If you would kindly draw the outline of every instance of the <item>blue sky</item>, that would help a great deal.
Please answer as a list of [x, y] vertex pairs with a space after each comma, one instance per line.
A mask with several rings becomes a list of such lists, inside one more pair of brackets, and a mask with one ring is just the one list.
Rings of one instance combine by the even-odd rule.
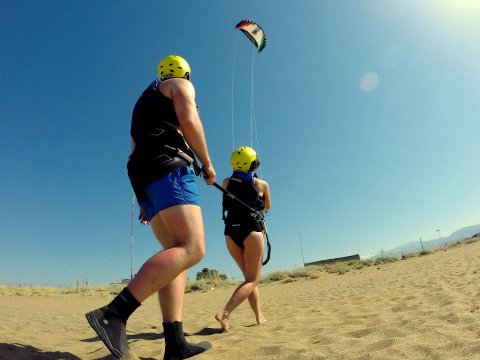
[[[228, 160], [233, 146], [251, 145], [252, 77], [254, 113], [263, 177], [270, 183], [273, 207], [267, 221], [272, 247], [272, 258], [263, 273], [302, 266], [299, 233], [306, 262], [358, 253], [365, 256], [415, 240], [445, 236], [462, 227], [480, 223], [478, 144], [480, 104], [480, 42], [480, 4], [474, 0], [426, 0], [417, 2], [397, 0], [292, 1], [184, 1], [181, 6], [171, 6], [159, 1], [113, 1], [5, 0], [0, 3], [0, 99], [1, 113], [0, 162], [0, 283], [64, 285], [87, 279], [98, 285], [130, 277], [131, 203], [133, 194], [126, 174], [131, 110], [138, 96], [156, 75], [156, 65], [163, 56], [173, 53], [188, 59], [211, 154], [220, 181], [231, 173]], [[207, 257], [188, 274], [192, 278], [205, 266], [239, 279], [239, 272], [224, 245], [220, 192], [199, 179], [206, 233]], [[149, 228], [135, 223], [134, 271], [159, 248]], [[233, 26], [243, 18], [257, 21], [267, 33], [268, 42], [264, 52], [255, 55], [252, 44]]]

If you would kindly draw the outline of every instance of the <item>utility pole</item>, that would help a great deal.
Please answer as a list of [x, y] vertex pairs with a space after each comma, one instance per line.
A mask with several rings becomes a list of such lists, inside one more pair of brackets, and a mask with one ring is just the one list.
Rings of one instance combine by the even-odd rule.
[[[435, 231], [438, 233], [439, 241], [441, 242], [440, 230], [438, 229]], [[444, 241], [444, 245], [446, 245], [446, 241]]]
[[425, 250], [423, 244], [421, 237], [420, 236], [420, 241], [423, 252]]
[[302, 257], [302, 261], [304, 268], [305, 266], [305, 264], [303, 250], [302, 241], [301, 236], [299, 231], [299, 239], [301, 251]]

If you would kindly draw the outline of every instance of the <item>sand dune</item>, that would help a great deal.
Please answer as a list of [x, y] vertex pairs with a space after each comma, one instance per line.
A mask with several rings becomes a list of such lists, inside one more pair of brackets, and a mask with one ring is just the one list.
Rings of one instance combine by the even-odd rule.
[[[253, 314], [245, 302], [231, 316], [229, 333], [221, 333], [213, 316], [227, 300], [234, 288], [218, 288], [205, 293], [187, 293], [185, 301], [184, 326], [189, 341], [196, 342], [208, 340], [214, 347], [195, 359], [411, 359], [480, 359], [480, 241], [436, 252], [429, 255], [351, 271], [344, 275], [322, 273], [318, 279], [261, 285], [262, 309], [269, 322], [257, 327]], [[85, 321], [84, 313], [109, 301], [113, 295], [52, 294], [47, 296], [26, 296], [0, 295], [0, 359], [113, 359]], [[140, 359], [162, 359], [164, 345], [161, 322], [156, 297], [151, 297], [131, 318], [127, 326], [130, 347]]]

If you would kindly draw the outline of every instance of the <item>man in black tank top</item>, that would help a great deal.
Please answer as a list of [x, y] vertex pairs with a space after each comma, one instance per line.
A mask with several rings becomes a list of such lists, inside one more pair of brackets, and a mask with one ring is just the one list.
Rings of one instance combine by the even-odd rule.
[[187, 269], [199, 262], [205, 255], [204, 230], [198, 194], [195, 183], [195, 175], [191, 166], [169, 149], [177, 148], [196, 156], [202, 165], [205, 181], [209, 186], [215, 182], [215, 171], [210, 160], [202, 124], [195, 104], [195, 90], [190, 80], [190, 67], [184, 59], [175, 55], [169, 55], [158, 64], [158, 80], [153, 82], [142, 94], [135, 105], [132, 116], [131, 135], [132, 152], [127, 165], [129, 177], [140, 207], [140, 219], [145, 224], [150, 224], [154, 234], [164, 249], [145, 262], [131, 282], [107, 305], [86, 314], [87, 320], [111, 353], [119, 358], [127, 354], [129, 350], [125, 329], [128, 318], [151, 294], [158, 293], [163, 320], [165, 347], [164, 359], [185, 359], [200, 353], [211, 347], [210, 343], [190, 344], [185, 340], [182, 323], [183, 301]]
[[176, 152], [171, 150], [172, 148], [179, 149], [193, 156], [181, 133], [175, 128], [180, 126], [175, 111], [173, 101], [162, 93], [158, 88], [160, 81], [156, 80], [143, 92], [134, 107], [130, 134], [135, 146], [127, 164], [129, 177], [136, 196], [139, 201], [147, 199], [145, 190], [153, 181], [166, 175], [175, 168], [188, 165], [183, 159], [177, 156]]

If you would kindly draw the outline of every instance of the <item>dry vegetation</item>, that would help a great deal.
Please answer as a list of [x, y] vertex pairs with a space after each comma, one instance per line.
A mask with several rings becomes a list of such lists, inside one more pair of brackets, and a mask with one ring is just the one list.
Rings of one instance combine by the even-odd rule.
[[76, 285], [62, 288], [58, 287], [48, 286], [22, 285], [6, 286], [8, 285], [0, 285], [0, 295], [34, 296], [53, 296], [69, 294], [84, 294], [85, 296], [89, 296], [97, 294], [118, 294], [125, 285], [119, 284], [113, 284], [111, 285], [92, 286], [88, 285]]
[[[384, 257], [373, 260], [368, 259], [314, 266], [299, 268], [288, 271], [279, 271], [267, 274], [260, 279], [260, 284], [266, 284], [274, 282], [292, 282], [301, 279], [314, 279], [319, 277], [321, 272], [341, 275], [370, 266], [377, 266], [397, 261], [406, 260], [414, 257], [425, 256], [437, 251], [445, 251], [450, 248], [469, 244], [480, 240], [480, 238], [472, 238], [449, 244], [437, 249], [431, 251], [425, 250], [416, 253], [404, 254], [401, 258], [391, 257]], [[79, 284], [63, 288], [46, 286], [20, 285], [13, 286], [9, 285], [0, 285], [0, 295], [21, 296], [56, 296], [75, 293], [89, 296], [101, 294], [108, 295], [114, 295], [120, 292], [125, 285], [123, 284], [115, 284], [96, 286]], [[239, 284], [219, 275], [214, 269], [212, 277], [205, 276], [194, 281], [188, 280], [186, 286], [186, 293], [198, 291], [205, 292], [214, 288], [233, 286]]]

